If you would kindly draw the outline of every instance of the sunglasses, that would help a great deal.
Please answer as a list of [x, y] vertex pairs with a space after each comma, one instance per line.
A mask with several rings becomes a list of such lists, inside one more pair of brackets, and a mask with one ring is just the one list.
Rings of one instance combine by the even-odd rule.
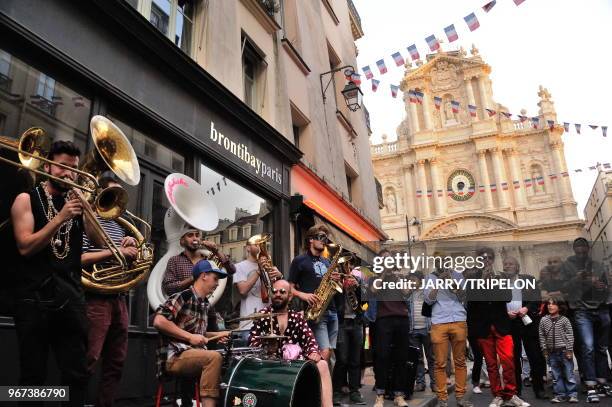
[[282, 295], [286, 294], [287, 292], [287, 290], [283, 288], [279, 289], [272, 289], [272, 292], [275, 296], [275, 294], [280, 293]]
[[327, 235], [325, 234], [318, 234], [313, 238], [320, 241], [324, 241], [327, 240]]

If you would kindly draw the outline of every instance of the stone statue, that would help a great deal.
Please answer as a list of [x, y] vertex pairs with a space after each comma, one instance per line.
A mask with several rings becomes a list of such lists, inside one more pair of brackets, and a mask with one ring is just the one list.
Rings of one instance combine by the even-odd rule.
[[396, 214], [397, 212], [396, 200], [393, 192], [389, 191], [387, 194], [387, 200], [386, 198], [387, 204], [386, 203], [387, 212], [390, 214]]
[[446, 101], [444, 110], [446, 122], [456, 121], [456, 115], [453, 111], [452, 105], [451, 101]]

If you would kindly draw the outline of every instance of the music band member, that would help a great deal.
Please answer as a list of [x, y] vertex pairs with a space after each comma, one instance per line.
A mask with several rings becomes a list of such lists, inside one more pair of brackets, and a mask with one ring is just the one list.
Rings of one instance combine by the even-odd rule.
[[[112, 406], [117, 389], [119, 385], [125, 360], [127, 356], [128, 340], [128, 314], [125, 293], [107, 294], [91, 292], [86, 292], [86, 305], [89, 324], [87, 359], [87, 369], [89, 374], [93, 375], [98, 361], [102, 357], [102, 368], [95, 405], [99, 407]], [[103, 219], [98, 216], [98, 221], [128, 262], [134, 260], [138, 254], [137, 243], [134, 237], [127, 236], [125, 230], [113, 219]], [[109, 248], [96, 246], [84, 234], [81, 261], [83, 267], [90, 268], [95, 264], [105, 266], [115, 257]], [[104, 189], [110, 186], [121, 186], [110, 173], [105, 173], [98, 181], [100, 187]]]
[[[200, 397], [204, 407], [214, 407], [219, 394], [219, 389], [222, 359], [221, 353], [204, 349], [210, 338], [219, 334], [218, 332], [208, 332], [206, 328], [209, 304], [207, 298], [217, 287], [219, 279], [227, 278], [227, 273], [217, 268], [215, 264], [208, 260], [202, 260], [193, 267], [192, 272], [194, 281], [193, 285], [183, 291], [171, 295], [164, 304], [160, 305], [154, 318], [153, 325], [161, 333], [157, 354], [158, 377], [168, 374], [179, 376], [186, 376], [199, 377], [200, 389]], [[225, 337], [230, 333], [224, 332]]]
[[321, 378], [321, 397], [322, 407], [332, 407], [332, 386], [330, 373], [327, 362], [323, 359], [315, 338], [312, 331], [305, 320], [299, 312], [288, 310], [288, 305], [292, 297], [292, 291], [290, 283], [285, 280], [278, 280], [273, 283], [273, 291], [272, 304], [261, 311], [263, 313], [281, 313], [271, 319], [274, 327], [270, 328], [270, 318], [260, 318], [255, 321], [250, 332], [250, 346], [255, 347], [262, 346], [262, 341], [257, 337], [273, 334], [287, 336], [280, 340], [276, 357], [283, 358], [283, 346], [290, 344], [297, 344], [301, 349], [301, 357], [315, 362]]
[[[306, 231], [305, 253], [294, 258], [290, 266], [289, 279], [294, 296], [311, 306], [321, 301], [314, 293], [320, 284], [331, 263], [322, 256], [328, 239], [329, 229], [323, 225], [315, 225]], [[320, 321], [316, 323], [309, 322], [309, 326], [313, 331], [324, 360], [329, 361], [333, 349], [335, 349], [338, 331], [338, 319], [335, 304], [333, 298], [327, 309], [323, 311]], [[338, 271], [333, 271], [331, 277], [334, 281], [340, 281], [341, 277]]]
[[[14, 318], [20, 353], [20, 386], [41, 386], [45, 384], [49, 348], [53, 351], [61, 374], [61, 385], [70, 386], [70, 405], [83, 407], [87, 380], [86, 362], [87, 336], [87, 320], [84, 295], [81, 283], [81, 260], [82, 238], [84, 229], [89, 232], [89, 225], [83, 221], [81, 201], [67, 194], [70, 187], [59, 181], [50, 179], [41, 183], [28, 193], [19, 194], [12, 205], [11, 216], [17, 248], [20, 255], [18, 267], [16, 293], [17, 305]], [[56, 162], [74, 168], [78, 167], [80, 151], [71, 141], [57, 141], [52, 144], [48, 158]], [[44, 163], [44, 171], [57, 178], [75, 181], [77, 175], [68, 169]]]
[[[268, 305], [268, 303], [264, 303], [262, 299], [262, 293], [261, 270], [257, 261], [257, 257], [260, 251], [259, 245], [246, 243], [246, 248], [247, 258], [239, 263], [235, 264], [236, 273], [233, 277], [233, 282], [236, 286], [241, 297], [240, 312], [240, 318], [258, 311]], [[243, 339], [248, 340], [248, 333], [253, 324], [250, 320], [240, 322], [239, 330], [245, 332]], [[281, 279], [284, 275], [274, 266], [272, 271], [268, 273], [271, 280]]]

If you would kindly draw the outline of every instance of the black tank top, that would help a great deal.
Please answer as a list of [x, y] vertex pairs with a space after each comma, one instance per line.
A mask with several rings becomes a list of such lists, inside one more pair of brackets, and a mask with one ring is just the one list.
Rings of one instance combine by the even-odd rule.
[[[73, 218], [73, 223], [70, 233], [69, 245], [70, 249], [68, 255], [63, 259], [58, 259], [54, 254], [50, 243], [42, 250], [29, 257], [21, 256], [17, 285], [18, 299], [38, 302], [42, 305], [47, 305], [51, 308], [64, 305], [69, 301], [74, 302], [84, 302], [83, 288], [81, 282], [81, 257], [83, 229], [82, 217]], [[32, 211], [34, 219], [34, 232], [39, 231], [49, 222], [45, 215], [48, 209], [48, 204], [42, 187], [38, 186], [29, 192]], [[55, 207], [59, 212], [65, 203], [64, 196], [53, 196], [53, 202]], [[60, 251], [64, 248], [60, 247]]]

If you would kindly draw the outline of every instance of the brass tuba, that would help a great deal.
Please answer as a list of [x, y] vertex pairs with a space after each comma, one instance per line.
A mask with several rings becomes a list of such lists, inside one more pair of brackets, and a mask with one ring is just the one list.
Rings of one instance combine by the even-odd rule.
[[247, 245], [255, 245], [259, 246], [259, 252], [257, 256], [257, 262], [260, 270], [261, 288], [261, 294], [262, 302], [266, 303], [270, 301], [272, 297], [272, 286], [275, 280], [272, 280], [268, 274], [271, 270], [273, 266], [271, 259], [267, 251], [266, 245], [271, 239], [271, 233], [264, 233], [262, 234], [257, 234], [251, 237], [247, 241]]
[[331, 259], [331, 264], [322, 279], [320, 284], [314, 293], [319, 299], [313, 306], [309, 306], [305, 313], [306, 319], [311, 321], [318, 322], [335, 294], [344, 292], [343, 291], [341, 284], [331, 279], [331, 275], [337, 268], [341, 268], [343, 264], [349, 261], [352, 257], [352, 255], [341, 255], [342, 247], [340, 244], [335, 244], [331, 243], [326, 245], [328, 250], [333, 253]]

